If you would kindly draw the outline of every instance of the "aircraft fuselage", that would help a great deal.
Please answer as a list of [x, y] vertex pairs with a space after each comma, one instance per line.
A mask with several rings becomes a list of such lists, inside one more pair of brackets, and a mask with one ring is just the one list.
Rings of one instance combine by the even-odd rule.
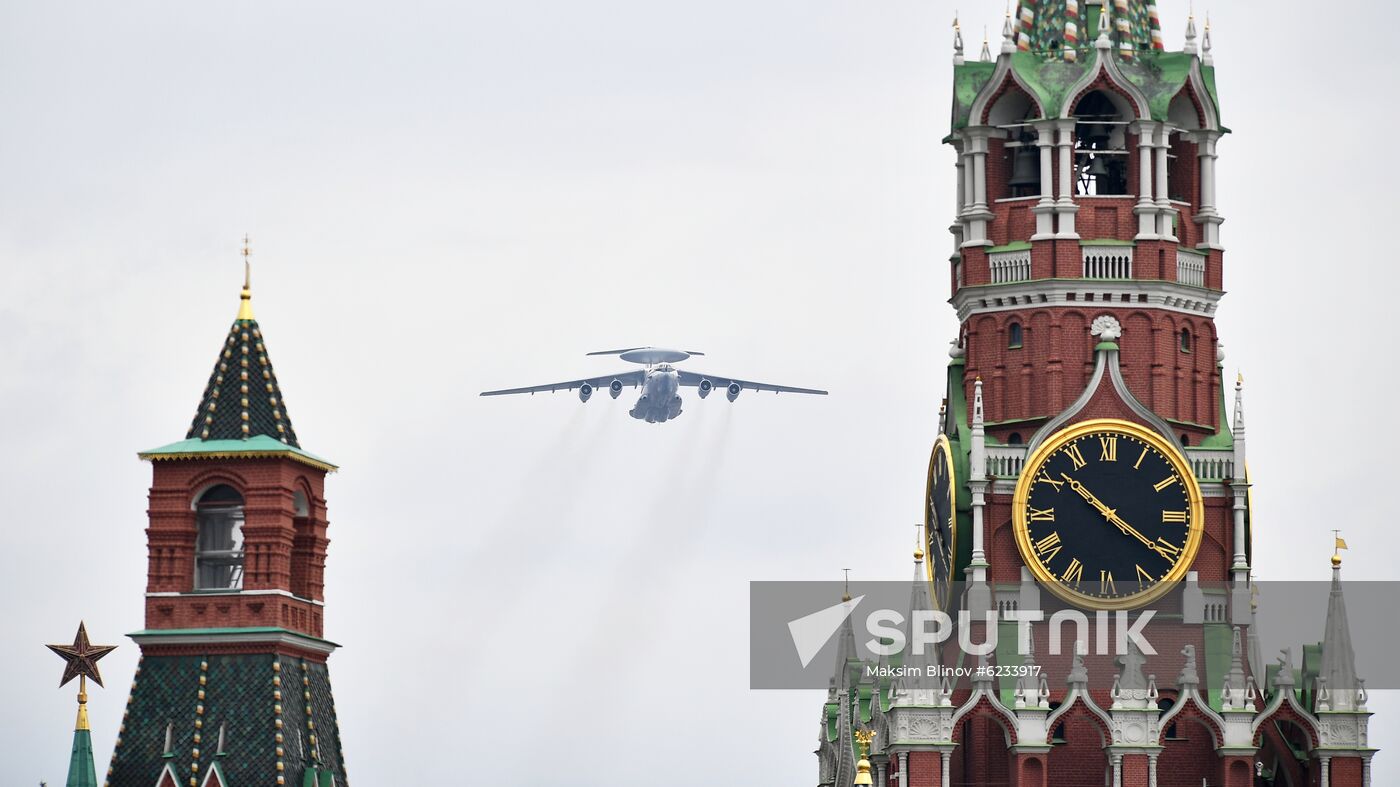
[[634, 418], [652, 423], [661, 423], [678, 417], [681, 413], [682, 398], [678, 396], [679, 382], [677, 371], [668, 364], [662, 364], [647, 371], [642, 388], [643, 392], [629, 413]]

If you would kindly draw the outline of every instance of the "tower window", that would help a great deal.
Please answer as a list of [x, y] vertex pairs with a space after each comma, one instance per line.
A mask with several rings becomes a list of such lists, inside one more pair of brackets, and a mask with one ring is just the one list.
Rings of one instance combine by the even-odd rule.
[[[1067, 739], [1065, 733], [1065, 723], [1061, 722], [1057, 724], [1052, 732], [1051, 743], [1066, 743]], [[1049, 703], [1051, 713], [1058, 709], [1062, 703], [1053, 701]]]
[[1011, 432], [1007, 439], [1008, 445], [1022, 445], [1024, 442], [1022, 436], [1019, 432]]
[[[1173, 722], [1167, 726], [1164, 736], [1166, 740], [1183, 740], [1184, 738], [1179, 735], [1177, 723]], [[1167, 712], [1171, 710], [1175, 703], [1172, 699], [1162, 698], [1158, 700], [1159, 715], [1159, 719], [1165, 716]]]
[[244, 548], [242, 529], [244, 522], [244, 501], [241, 495], [230, 486], [221, 484], [213, 487], [204, 493], [196, 504], [197, 534], [195, 560], [195, 589], [200, 590], [241, 590], [243, 580]]
[[1021, 324], [1014, 322], [1008, 326], [1008, 347], [1012, 349], [1022, 348], [1023, 344], [1023, 330]]
[[1189, 328], [1183, 328], [1180, 333], [1180, 348], [1182, 352], [1189, 353], [1192, 351], [1192, 336]]

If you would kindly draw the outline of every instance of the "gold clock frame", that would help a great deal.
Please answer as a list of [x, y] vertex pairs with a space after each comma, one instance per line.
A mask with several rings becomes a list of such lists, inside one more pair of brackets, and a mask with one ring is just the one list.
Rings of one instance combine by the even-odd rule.
[[[1157, 432], [1134, 422], [1111, 418], [1101, 418], [1080, 422], [1053, 434], [1040, 444], [1026, 459], [1014, 493], [1012, 524], [1018, 552], [1034, 577], [1054, 595], [1071, 604], [1096, 610], [1122, 610], [1138, 608], [1159, 599], [1185, 578], [1196, 558], [1204, 535], [1204, 508], [1202, 494], [1193, 469], [1184, 454], [1170, 441]], [[1026, 518], [1026, 505], [1035, 477], [1048, 457], [1070, 442], [1088, 434], [1112, 430], [1143, 440], [1162, 454], [1182, 478], [1188, 492], [1191, 515], [1187, 541], [1182, 557], [1168, 574], [1151, 588], [1121, 599], [1104, 599], [1077, 592], [1063, 584], [1035, 559]]]
[[[952, 588], [960, 580], [952, 574], [956, 570], [958, 525], [957, 508], [957, 469], [949, 438], [945, 433], [940, 433], [934, 444], [930, 457], [926, 480], [926, 486], [924, 499], [925, 517], [921, 548], [925, 553], [926, 574], [931, 597], [940, 610], [947, 610], [952, 600]], [[933, 555], [928, 553], [933, 512], [930, 502], [933, 489], [934, 467], [940, 450], [946, 455], [949, 477], [949, 488], [951, 519], [949, 526], [952, 554], [950, 564], [949, 586], [946, 598], [939, 598], [934, 571]]]

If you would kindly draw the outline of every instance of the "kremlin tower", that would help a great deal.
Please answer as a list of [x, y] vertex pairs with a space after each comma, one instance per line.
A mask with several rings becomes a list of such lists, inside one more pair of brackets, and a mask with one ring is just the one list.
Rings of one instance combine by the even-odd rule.
[[348, 784], [326, 660], [338, 645], [324, 638], [324, 566], [329, 545], [325, 478], [336, 466], [303, 449], [291, 422], [264, 336], [253, 314], [250, 289], [245, 279], [239, 311], [225, 338], [185, 440], [140, 453], [153, 469], [147, 536], [149, 557], [144, 629], [131, 635], [142, 651], [105, 783], [111, 787], [243, 787], [247, 785], [295, 785], [317, 787]]
[[1090, 615], [1157, 608], [1173, 623], [1171, 646], [1148, 659], [1135, 650], [1115, 656], [1048, 649], [1045, 624], [1033, 624], [1027, 651], [1008, 635], [981, 661], [952, 649], [905, 658], [988, 670], [957, 681], [870, 677], [847, 627], [821, 719], [819, 785], [872, 783], [884, 787], [1253, 787], [1264, 786], [1363, 787], [1370, 784], [1367, 696], [1352, 649], [1337, 557], [1327, 620], [1316, 622], [1320, 641], [1265, 667], [1253, 631], [1256, 599], [1242, 380], [1225, 381], [1215, 316], [1223, 298], [1224, 262], [1216, 172], [1217, 148], [1224, 135], [1210, 33], [1188, 18], [1183, 50], [1166, 51], [1156, 5], [1148, 0], [1025, 0], [1006, 18], [997, 55], [985, 44], [980, 59], [965, 58], [961, 31], [955, 32], [950, 145], [956, 153], [954, 247], [945, 280], [958, 321], [926, 490], [924, 541], [915, 554], [915, 587], [906, 621], [920, 610], [1021, 613], [1074, 609]]

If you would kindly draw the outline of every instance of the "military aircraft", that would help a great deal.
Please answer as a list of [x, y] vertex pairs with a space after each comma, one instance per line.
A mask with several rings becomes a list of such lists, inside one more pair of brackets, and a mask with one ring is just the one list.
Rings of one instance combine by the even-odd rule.
[[702, 400], [717, 388], [723, 388], [729, 401], [733, 402], [743, 390], [766, 391], [826, 395], [827, 391], [761, 383], [676, 369], [673, 365], [704, 353], [651, 347], [639, 347], [593, 352], [589, 356], [617, 356], [626, 361], [642, 365], [646, 368], [616, 374], [543, 385], [483, 392], [481, 396], [550, 392], [577, 389], [580, 400], [586, 403], [597, 388], [606, 388], [613, 399], [617, 399], [625, 387], [642, 388], [642, 393], [629, 413], [634, 418], [652, 423], [661, 423], [677, 418], [681, 413], [682, 398], [677, 394], [681, 387], [694, 387]]

